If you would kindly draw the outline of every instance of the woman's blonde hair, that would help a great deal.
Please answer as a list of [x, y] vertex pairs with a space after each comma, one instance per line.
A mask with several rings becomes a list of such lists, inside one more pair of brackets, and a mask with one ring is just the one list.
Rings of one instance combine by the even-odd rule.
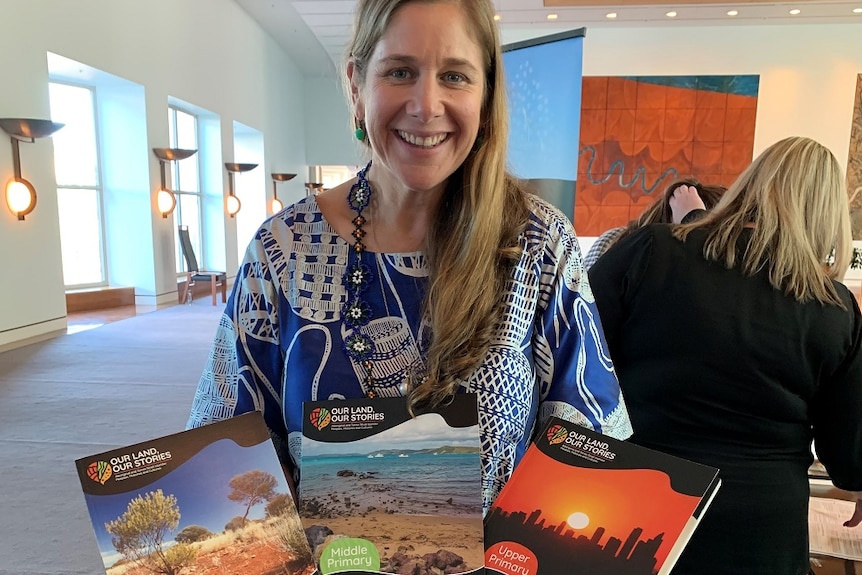
[[524, 191], [506, 171], [506, 148], [508, 136], [508, 120], [500, 40], [491, 0], [359, 0], [356, 7], [353, 34], [347, 48], [347, 61], [353, 64], [357, 85], [364, 84], [369, 59], [396, 11], [410, 2], [450, 2], [460, 6], [483, 56], [485, 83], [480, 125], [476, 142], [466, 160], [452, 175], [426, 240], [425, 251], [429, 264], [429, 281], [424, 303], [424, 316], [430, 324], [431, 338], [426, 351], [426, 372], [412, 376], [415, 380], [410, 396], [411, 407], [434, 405], [447, 401], [485, 358], [501, 315], [509, 270], [521, 254], [519, 236], [530, 217]]
[[[813, 300], [845, 307], [832, 280], [841, 279], [850, 261], [852, 250], [848, 202], [840, 166], [832, 153], [816, 141], [803, 137], [789, 137], [772, 145], [760, 154], [727, 190], [715, 208], [699, 221], [675, 227], [674, 235], [683, 240], [694, 230], [703, 228], [708, 230], [703, 256], [729, 268], [740, 267], [745, 275], [751, 276], [766, 268], [772, 286], [802, 302]], [[743, 252], [738, 251], [738, 240], [745, 228], [751, 228], [751, 238]]]

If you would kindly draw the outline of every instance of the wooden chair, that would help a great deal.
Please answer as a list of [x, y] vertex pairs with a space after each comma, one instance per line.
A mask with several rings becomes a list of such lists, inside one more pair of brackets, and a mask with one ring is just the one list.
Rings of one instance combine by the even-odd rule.
[[179, 226], [180, 245], [186, 264], [186, 281], [179, 299], [190, 304], [193, 298], [193, 288], [197, 281], [207, 282], [211, 285], [212, 306], [217, 305], [216, 292], [221, 291], [222, 303], [226, 303], [226, 295], [227, 283], [226, 272], [201, 270], [198, 265], [197, 259], [191, 242], [187, 226]]

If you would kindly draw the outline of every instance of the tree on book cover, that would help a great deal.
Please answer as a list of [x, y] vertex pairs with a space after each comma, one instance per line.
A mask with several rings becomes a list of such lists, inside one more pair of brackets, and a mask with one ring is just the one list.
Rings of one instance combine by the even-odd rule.
[[104, 566], [108, 575], [224, 575], [236, 573], [247, 575], [309, 575], [315, 571], [314, 561], [287, 482], [261, 414], [253, 412], [210, 425], [79, 459], [76, 465]]
[[485, 518], [485, 564], [488, 572], [509, 575], [569, 575], [573, 573], [596, 575], [663, 575], [669, 572], [720, 484], [717, 469], [608, 437], [557, 418], [552, 419], [527, 451]]
[[458, 394], [451, 404], [415, 414], [410, 413], [403, 397], [305, 402], [300, 483], [300, 512], [322, 574], [409, 573], [414, 575], [468, 573], [479, 573], [483, 567], [484, 548], [482, 535], [481, 454], [476, 394]]

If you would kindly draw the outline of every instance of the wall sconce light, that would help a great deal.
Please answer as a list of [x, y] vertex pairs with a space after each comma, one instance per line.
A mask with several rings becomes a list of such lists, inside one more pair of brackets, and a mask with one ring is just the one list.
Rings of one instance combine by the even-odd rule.
[[225, 210], [232, 219], [241, 208], [241, 202], [234, 192], [234, 174], [239, 173], [246, 172], [256, 168], [258, 164], [242, 163], [224, 163], [228, 173], [229, 192], [225, 199]]
[[282, 202], [277, 198], [277, 183], [280, 182], [292, 180], [298, 174], [292, 173], [273, 173], [271, 174], [273, 181], [273, 198], [270, 205], [272, 214], [280, 212], [284, 207]]
[[34, 143], [35, 139], [49, 136], [64, 126], [64, 124], [40, 119], [6, 118], [0, 120], [0, 127], [11, 136], [13, 163], [13, 178], [7, 182], [5, 190], [6, 202], [9, 210], [20, 220], [24, 220], [26, 215], [32, 212], [35, 207], [37, 198], [34, 186], [22, 176], [20, 161], [19, 141]]
[[176, 206], [176, 198], [174, 193], [166, 186], [166, 162], [182, 160], [191, 156], [198, 150], [189, 149], [171, 148], [153, 148], [154, 153], [160, 162], [160, 167], [161, 185], [157, 193], [157, 207], [163, 218], [167, 218], [174, 210]]

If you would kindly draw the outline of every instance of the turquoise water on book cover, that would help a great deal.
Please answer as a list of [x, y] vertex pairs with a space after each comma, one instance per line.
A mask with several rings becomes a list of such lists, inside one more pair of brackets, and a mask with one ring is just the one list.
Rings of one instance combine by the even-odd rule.
[[450, 453], [418, 453], [414, 452], [359, 455], [324, 455], [303, 457], [300, 488], [300, 497], [304, 502], [315, 500], [335, 510], [351, 509], [357, 512], [372, 510], [411, 514], [446, 515], [481, 515], [481, 465], [479, 453], [454, 454]]

